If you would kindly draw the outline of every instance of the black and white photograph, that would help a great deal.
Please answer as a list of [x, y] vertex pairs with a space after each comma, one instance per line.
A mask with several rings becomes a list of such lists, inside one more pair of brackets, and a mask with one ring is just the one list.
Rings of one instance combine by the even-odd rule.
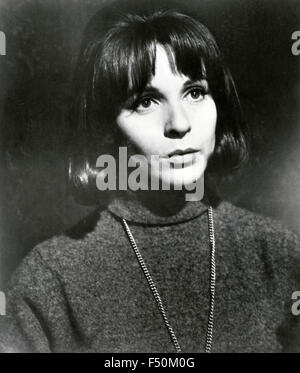
[[[152, 354], [249, 353], [300, 353], [300, 0], [0, 0], [0, 353], [143, 353]], [[142, 361], [117, 360], [103, 364], [136, 369]], [[163, 361], [149, 359], [148, 367], [156, 367]], [[186, 366], [193, 361], [182, 359]]]

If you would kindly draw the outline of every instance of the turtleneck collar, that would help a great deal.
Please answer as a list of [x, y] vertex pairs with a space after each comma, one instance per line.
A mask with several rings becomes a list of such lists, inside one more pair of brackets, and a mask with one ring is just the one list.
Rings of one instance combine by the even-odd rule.
[[138, 192], [127, 191], [123, 193], [118, 193], [108, 204], [107, 209], [114, 215], [127, 220], [128, 221], [144, 225], [170, 225], [190, 220], [204, 213], [207, 209], [209, 205], [207, 196], [204, 197], [203, 200], [190, 202], [185, 201], [184, 194], [181, 192], [167, 191], [152, 192], [154, 191]]

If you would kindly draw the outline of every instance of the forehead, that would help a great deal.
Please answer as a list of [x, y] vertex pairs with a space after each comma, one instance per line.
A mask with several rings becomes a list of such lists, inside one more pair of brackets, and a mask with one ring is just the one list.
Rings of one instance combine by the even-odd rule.
[[[177, 48], [169, 43], [161, 43], [157, 41], [150, 40], [149, 43], [141, 45], [137, 48], [132, 45], [124, 47], [124, 58], [119, 58], [112, 62], [113, 79], [120, 94], [120, 104], [124, 103], [129, 97], [142, 94], [146, 88], [151, 87], [161, 91], [165, 88], [170, 92], [171, 89], [180, 89], [185, 82], [191, 81], [193, 82], [203, 80], [207, 80], [206, 73], [206, 65], [201, 53], [193, 49], [190, 50]], [[116, 64], [120, 66], [115, 70]]]
[[178, 90], [182, 90], [184, 86], [193, 82], [206, 80], [206, 75], [204, 63], [199, 66], [199, 70], [202, 72], [201, 77], [197, 77], [194, 79], [186, 75], [178, 70], [176, 65], [175, 58], [173, 51], [166, 49], [162, 44], [156, 44], [156, 54], [154, 64], [155, 68], [151, 78], [145, 88], [149, 87], [154, 88], [163, 92], [171, 94], [173, 93], [177, 93]]
[[185, 83], [190, 78], [185, 75], [179, 72], [176, 65], [175, 61], [175, 57], [172, 51], [166, 50], [165, 47], [160, 44], [156, 44], [156, 49], [155, 66], [154, 73], [147, 86], [151, 86], [155, 88], [174, 88], [174, 85], [180, 85]]

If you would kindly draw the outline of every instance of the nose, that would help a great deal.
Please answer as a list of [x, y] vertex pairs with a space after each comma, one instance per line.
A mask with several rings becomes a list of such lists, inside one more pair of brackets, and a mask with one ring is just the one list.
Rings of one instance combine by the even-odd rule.
[[190, 131], [191, 129], [190, 123], [182, 107], [178, 104], [176, 105], [170, 105], [168, 110], [167, 115], [165, 126], [164, 133], [166, 137], [175, 138], [180, 138], [184, 137], [186, 133]]

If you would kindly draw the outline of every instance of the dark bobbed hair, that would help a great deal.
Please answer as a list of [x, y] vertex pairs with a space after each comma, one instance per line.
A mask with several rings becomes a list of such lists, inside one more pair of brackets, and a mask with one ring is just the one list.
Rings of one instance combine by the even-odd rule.
[[98, 172], [94, 165], [99, 154], [115, 154], [124, 137], [115, 122], [116, 118], [129, 95], [142, 92], [155, 72], [156, 44], [163, 45], [168, 55], [172, 69], [187, 76], [192, 80], [207, 79], [217, 110], [216, 141], [214, 153], [209, 160], [206, 173], [224, 175], [236, 169], [247, 159], [248, 151], [246, 131], [242, 118], [240, 103], [233, 79], [214, 38], [208, 29], [198, 21], [187, 15], [174, 10], [125, 9], [118, 2], [102, 9], [92, 17], [85, 31], [77, 64], [74, 75], [74, 98], [70, 114], [71, 143], [69, 157], [69, 183], [76, 200], [82, 203], [93, 203], [99, 199], [99, 193], [96, 188], [96, 177]]

